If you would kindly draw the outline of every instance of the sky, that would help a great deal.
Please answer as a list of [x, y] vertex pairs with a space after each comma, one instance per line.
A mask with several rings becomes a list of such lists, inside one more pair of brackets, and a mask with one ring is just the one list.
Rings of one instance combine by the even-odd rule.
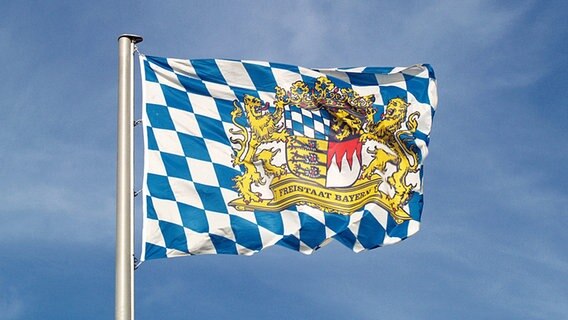
[[[0, 96], [0, 319], [108, 319], [114, 316], [115, 213], [118, 35], [131, 32], [145, 37], [138, 49], [144, 54], [180, 58], [223, 58], [273, 61], [311, 67], [432, 65], [437, 75], [439, 102], [424, 170], [425, 201], [420, 232], [402, 243], [357, 254], [335, 242], [309, 256], [277, 246], [253, 256], [197, 256], [146, 261], [135, 273], [135, 319], [568, 319], [568, 196], [568, 144], [565, 137], [568, 108], [564, 95], [568, 88], [568, 2], [560, 1], [173, 1], [2, 1], [0, 25]], [[142, 132], [136, 127], [136, 185], [140, 190], [142, 182]], [[141, 251], [141, 199], [136, 199], [136, 255]], [[141, 118], [141, 84], [136, 73], [136, 118]]]

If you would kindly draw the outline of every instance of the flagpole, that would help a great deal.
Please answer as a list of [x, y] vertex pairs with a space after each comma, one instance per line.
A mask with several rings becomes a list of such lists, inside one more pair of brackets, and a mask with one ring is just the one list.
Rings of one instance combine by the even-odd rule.
[[119, 60], [118, 67], [119, 71], [118, 90], [118, 125], [117, 158], [116, 237], [115, 294], [115, 320], [132, 320], [134, 316], [134, 289], [133, 220], [133, 128], [134, 99], [133, 62], [134, 45], [143, 40], [140, 36], [125, 34], [118, 37], [119, 53]]

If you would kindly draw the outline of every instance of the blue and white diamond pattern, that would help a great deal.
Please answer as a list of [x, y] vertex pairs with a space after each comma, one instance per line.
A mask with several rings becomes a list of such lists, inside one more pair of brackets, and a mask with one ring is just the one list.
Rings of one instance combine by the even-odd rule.
[[315, 110], [311, 111], [295, 106], [285, 106], [285, 122], [287, 130], [292, 134], [296, 136], [301, 136], [323, 140], [328, 140], [330, 133], [330, 120], [329, 115], [324, 116], [327, 112], [324, 110]]
[[[303, 205], [293, 206], [281, 212], [239, 211], [226, 204], [238, 197], [232, 179], [241, 173], [241, 168], [232, 166], [233, 147], [229, 139], [230, 131], [236, 129], [231, 118], [234, 100], [242, 101], [245, 94], [253, 95], [267, 102], [274, 101], [276, 85], [287, 89], [298, 79], [312, 84], [318, 76], [328, 76], [343, 87], [351, 87], [364, 94], [375, 94], [378, 109], [392, 97], [402, 97], [429, 106], [423, 125], [419, 124], [420, 136], [415, 137], [424, 141], [419, 147], [426, 152], [431, 120], [437, 103], [434, 73], [429, 65], [424, 65], [402, 68], [356, 68], [314, 69], [268, 62], [209, 59], [189, 60], [154, 57], [141, 55], [140, 59], [143, 84], [143, 114], [145, 145], [143, 204], [144, 218], [142, 260], [198, 254], [236, 254], [249, 255], [276, 244], [309, 254], [335, 239], [357, 252], [400, 241], [417, 232], [419, 228], [423, 195], [416, 193], [405, 209], [412, 214], [414, 219], [397, 225], [387, 212], [379, 206], [371, 203], [350, 216], [331, 214]], [[289, 106], [285, 111], [285, 125], [292, 134], [326, 140], [329, 135], [330, 117], [325, 111], [313, 112]]]

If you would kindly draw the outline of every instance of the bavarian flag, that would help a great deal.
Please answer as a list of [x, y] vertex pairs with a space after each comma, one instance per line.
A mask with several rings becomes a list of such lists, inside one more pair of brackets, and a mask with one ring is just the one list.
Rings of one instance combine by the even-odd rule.
[[405, 67], [371, 67], [314, 69], [272, 62], [211, 59], [185, 60], [141, 55], [145, 150], [143, 200], [143, 260], [198, 254], [236, 254], [249, 255], [276, 244], [309, 254], [335, 239], [356, 252], [398, 242], [419, 231], [423, 201], [422, 168], [437, 100], [434, 72], [428, 64]]

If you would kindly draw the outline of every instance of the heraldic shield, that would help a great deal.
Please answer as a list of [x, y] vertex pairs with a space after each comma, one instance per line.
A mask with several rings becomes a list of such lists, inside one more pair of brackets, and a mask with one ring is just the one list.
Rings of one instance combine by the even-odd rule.
[[242, 174], [234, 178], [235, 186], [240, 197], [228, 203], [238, 210], [249, 210], [280, 211], [294, 205], [307, 205], [329, 213], [350, 215], [371, 201], [381, 206], [399, 223], [412, 218], [404, 208], [416, 188], [420, 188], [419, 166], [421, 154], [414, 142], [413, 134], [417, 127], [418, 112], [408, 113], [409, 103], [401, 98], [391, 98], [384, 107], [374, 106], [375, 95], [360, 95], [351, 88], [339, 88], [329, 78], [319, 77], [312, 87], [302, 81], [296, 81], [288, 90], [276, 87], [276, 98], [273, 106], [257, 97], [245, 95], [243, 105], [235, 99], [232, 115], [236, 129], [232, 130], [231, 142], [237, 146], [233, 163], [245, 168]]

